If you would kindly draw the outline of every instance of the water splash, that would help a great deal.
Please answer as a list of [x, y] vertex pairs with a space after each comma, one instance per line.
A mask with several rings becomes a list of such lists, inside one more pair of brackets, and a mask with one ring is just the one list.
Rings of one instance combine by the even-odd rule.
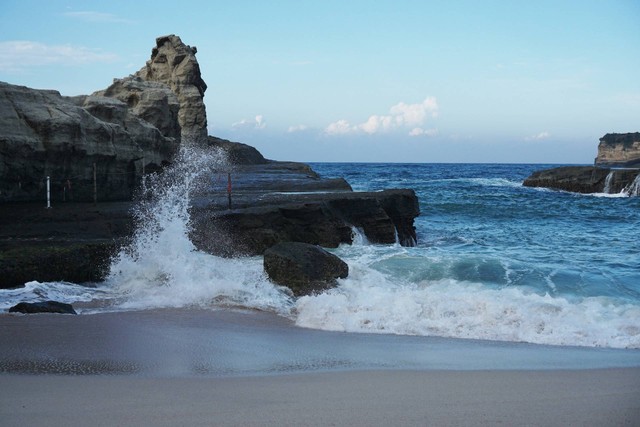
[[124, 309], [140, 309], [160, 307], [239, 305], [246, 307], [269, 310], [284, 314], [288, 313], [290, 304], [289, 297], [281, 290], [270, 283], [263, 272], [261, 260], [257, 258], [247, 259], [223, 259], [197, 250], [189, 238], [191, 223], [189, 211], [193, 195], [205, 189], [212, 172], [227, 169], [225, 156], [219, 151], [183, 144], [175, 162], [162, 173], [147, 180], [147, 188], [135, 212], [137, 227], [131, 244], [121, 250], [112, 263], [107, 282], [120, 297], [117, 304]]
[[626, 195], [631, 196], [640, 196], [640, 171], [636, 176], [633, 182], [626, 187], [623, 191]]
[[605, 179], [603, 193], [610, 194], [611, 192], [611, 184], [613, 180], [614, 175], [614, 171], [612, 169], [607, 175]]

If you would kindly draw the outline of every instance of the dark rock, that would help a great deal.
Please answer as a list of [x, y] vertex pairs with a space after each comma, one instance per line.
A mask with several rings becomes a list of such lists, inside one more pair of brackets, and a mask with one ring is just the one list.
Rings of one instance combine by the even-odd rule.
[[131, 203], [118, 202], [97, 204], [61, 203], [49, 209], [45, 208], [43, 203], [0, 204], [0, 284], [0, 288], [10, 288], [22, 286], [26, 282], [34, 280], [43, 281], [69, 281], [77, 283], [94, 282], [102, 280], [106, 275], [111, 258], [133, 230], [133, 221], [130, 211]]
[[595, 166], [629, 167], [640, 168], [640, 132], [633, 133], [610, 133], [603, 136], [599, 141], [598, 154], [595, 160]]
[[26, 302], [19, 303], [9, 309], [9, 313], [22, 313], [27, 314], [46, 313], [69, 314], [77, 315], [72, 305], [55, 301], [44, 301], [46, 302], [30, 303], [24, 303]]
[[530, 187], [540, 187], [556, 189], [572, 192], [585, 193], [596, 193], [602, 191], [609, 170], [592, 166], [566, 166], [533, 172], [533, 174], [524, 180], [523, 185]]
[[77, 283], [97, 282], [104, 279], [107, 273], [110, 259], [118, 249], [118, 245], [112, 242], [71, 243], [61, 242], [36, 245], [29, 244], [6, 251], [0, 252], [0, 270], [2, 274], [0, 281], [0, 289], [13, 288], [21, 286], [25, 283], [34, 280], [42, 282], [59, 281], [67, 281]]
[[413, 190], [386, 190], [378, 193], [345, 192], [298, 194], [280, 194], [255, 200], [252, 207], [243, 205], [231, 210], [216, 210], [210, 206], [193, 208], [191, 212], [193, 226], [192, 239], [198, 248], [212, 254], [225, 256], [262, 254], [268, 248], [279, 242], [293, 241], [328, 247], [336, 247], [341, 243], [353, 243], [352, 227], [361, 228], [371, 243], [394, 244], [397, 236], [400, 243], [406, 246], [415, 246], [416, 238], [413, 221], [419, 214], [418, 200]]
[[346, 263], [336, 256], [315, 245], [293, 242], [282, 242], [268, 249], [264, 255], [264, 268], [270, 279], [276, 283], [290, 288], [295, 296], [307, 295], [336, 286], [336, 278], [346, 278], [348, 274], [348, 267]]
[[270, 160], [265, 159], [261, 153], [255, 148], [245, 144], [237, 142], [233, 142], [212, 136], [208, 136], [207, 144], [211, 146], [218, 148], [225, 152], [228, 160], [231, 165], [262, 165], [268, 163]]
[[624, 191], [629, 195], [635, 195], [636, 189], [632, 188], [637, 177], [640, 171], [636, 169], [611, 169], [592, 166], [566, 166], [534, 172], [531, 176], [524, 180], [523, 185], [530, 187], [541, 187], [581, 193], [608, 193], [612, 194]]

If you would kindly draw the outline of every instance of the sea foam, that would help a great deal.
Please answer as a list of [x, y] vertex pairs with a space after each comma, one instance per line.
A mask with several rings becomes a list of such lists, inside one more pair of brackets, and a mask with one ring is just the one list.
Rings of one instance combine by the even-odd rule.
[[268, 281], [263, 271], [261, 260], [257, 258], [237, 259], [225, 259], [198, 251], [189, 238], [190, 226], [189, 206], [193, 195], [208, 185], [208, 178], [215, 171], [223, 170], [227, 167], [224, 156], [220, 153], [183, 144], [177, 159], [172, 166], [161, 175], [156, 175], [150, 181], [136, 212], [137, 228], [132, 243], [121, 250], [113, 262], [106, 283], [119, 295], [118, 306], [123, 309], [137, 309], [167, 307], [236, 305], [273, 311], [283, 314], [288, 313], [290, 304], [288, 295]]
[[351, 261], [349, 278], [341, 280], [339, 287], [318, 295], [302, 297], [296, 303], [296, 325], [303, 327], [335, 331], [400, 334], [535, 343], [540, 344], [621, 348], [640, 348], [640, 306], [605, 297], [570, 298], [537, 293], [525, 287], [491, 287], [484, 284], [448, 279], [410, 283], [376, 270], [365, 263]]

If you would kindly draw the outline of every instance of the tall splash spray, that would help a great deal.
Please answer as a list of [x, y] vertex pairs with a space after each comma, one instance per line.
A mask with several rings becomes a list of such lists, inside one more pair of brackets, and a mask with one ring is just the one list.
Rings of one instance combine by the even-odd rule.
[[220, 151], [183, 143], [174, 163], [160, 174], [151, 176], [148, 180], [141, 199], [134, 212], [137, 226], [131, 243], [120, 251], [112, 263], [107, 281], [119, 295], [123, 296], [118, 303], [120, 307], [129, 309], [165, 307], [233, 305], [270, 310], [287, 315], [291, 303], [286, 294], [269, 282], [263, 272], [261, 259], [223, 259], [197, 250], [189, 238], [191, 224], [189, 211], [193, 195], [202, 190], [208, 189], [212, 172], [227, 169], [226, 157]]

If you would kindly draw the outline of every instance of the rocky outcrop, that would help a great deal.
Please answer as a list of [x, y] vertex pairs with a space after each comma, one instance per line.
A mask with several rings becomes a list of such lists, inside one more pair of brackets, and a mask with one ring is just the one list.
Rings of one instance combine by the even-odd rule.
[[[354, 228], [360, 229], [372, 243], [414, 245], [416, 237], [413, 221], [419, 214], [418, 200], [413, 190], [390, 190], [373, 193], [356, 193], [343, 178], [324, 179], [305, 164], [267, 160], [255, 148], [206, 135], [206, 113], [202, 100], [206, 87], [195, 59], [196, 48], [184, 45], [178, 36], [158, 37], [150, 59], [137, 74], [112, 82], [108, 88], [88, 96], [64, 97], [55, 91], [29, 89], [0, 82], [0, 202], [0, 250], [0, 288], [17, 287], [30, 280], [49, 281], [95, 282], [103, 279], [113, 252], [130, 238], [133, 226], [131, 200], [145, 172], [160, 171], [164, 165], [172, 162], [180, 144], [197, 142], [197, 148], [207, 147], [225, 152], [228, 163], [206, 179], [209, 186], [197, 194], [192, 194], [191, 219], [191, 238], [199, 249], [218, 255], [261, 254], [277, 243], [291, 241], [331, 247], [352, 242]], [[46, 176], [50, 176], [52, 209], [45, 209]], [[85, 203], [93, 200], [95, 187], [99, 204]]]
[[207, 145], [214, 148], [222, 150], [226, 155], [227, 160], [229, 161], [230, 165], [236, 166], [259, 165], [263, 165], [271, 162], [263, 157], [263, 156], [256, 148], [242, 143], [230, 141], [212, 136], [208, 136]]
[[[538, 171], [524, 180], [523, 185], [530, 187], [541, 187], [581, 193], [595, 193], [622, 194], [630, 196], [636, 196], [640, 194], [640, 132], [620, 134], [613, 133], [604, 135], [600, 140], [595, 166], [567, 166]], [[609, 166], [614, 168], [603, 167]]]
[[55, 301], [44, 301], [46, 302], [30, 303], [22, 302], [8, 309], [10, 313], [18, 313], [29, 314], [44, 313], [67, 314], [71, 314], [75, 315], [77, 314], [72, 305]]
[[530, 187], [540, 187], [582, 193], [605, 193], [612, 194], [623, 193], [630, 196], [636, 196], [638, 192], [638, 185], [637, 183], [640, 170], [634, 169], [615, 169], [603, 168], [592, 166], [567, 166], [534, 172], [531, 176], [524, 180], [523, 185]]
[[640, 131], [633, 133], [625, 133], [621, 134], [615, 133], [606, 134], [599, 140], [598, 153], [595, 162], [595, 166], [624, 167], [629, 167], [640, 168]]
[[338, 257], [317, 246], [313, 245], [295, 242], [282, 242], [268, 249], [264, 255], [264, 267], [267, 274], [273, 282], [289, 288], [295, 296], [307, 295], [337, 286], [336, 279], [348, 277], [348, 265]]
[[156, 38], [156, 46], [152, 51], [151, 58], [141, 70], [136, 73], [136, 77], [152, 82], [158, 82], [170, 88], [172, 92], [176, 94], [180, 107], [178, 113], [178, 120], [181, 130], [183, 140], [187, 139], [196, 141], [205, 142], [207, 135], [207, 120], [205, 107], [203, 99], [207, 86], [201, 76], [199, 65], [195, 57], [198, 48], [185, 45], [177, 35], [168, 35]]
[[99, 203], [96, 207], [91, 203], [57, 203], [50, 209], [46, 209], [44, 203], [30, 203], [0, 204], [0, 278], [0, 288], [12, 288], [21, 286], [30, 281], [68, 281], [76, 283], [98, 282], [105, 277], [112, 257], [131, 234], [133, 227], [133, 219], [130, 212], [131, 203], [125, 202]]
[[[46, 176], [51, 176], [51, 200], [73, 199], [78, 200], [93, 200], [94, 163], [96, 168], [96, 186], [99, 200], [109, 200], [130, 198], [142, 171], [142, 158], [146, 161], [150, 170], [171, 159], [177, 148], [177, 141], [162, 134], [159, 130], [129, 111], [126, 104], [114, 99], [93, 97], [67, 98], [54, 91], [40, 90], [0, 83], [0, 201], [33, 200], [45, 200]], [[76, 105], [82, 100], [82, 106]]]
[[154, 172], [171, 162], [181, 142], [186, 139], [206, 142], [206, 115], [203, 98], [206, 85], [202, 79], [195, 55], [196, 49], [186, 45], [177, 36], [171, 35], [158, 38], [150, 60], [137, 74], [121, 79], [116, 79], [111, 86], [90, 96], [63, 97], [57, 91], [32, 89], [0, 82], [0, 201], [44, 200], [46, 192], [46, 176], [50, 177], [52, 201], [72, 200], [89, 202], [94, 196], [94, 164], [95, 168], [95, 185], [98, 200], [130, 200], [134, 193], [143, 173]]
[[255, 206], [244, 206], [230, 210], [193, 207], [192, 212], [193, 230], [192, 239], [199, 248], [213, 254], [226, 256], [263, 254], [268, 248], [280, 242], [293, 241], [334, 248], [343, 243], [353, 243], [354, 228], [360, 229], [371, 243], [384, 244], [400, 243], [406, 246], [414, 246], [416, 241], [414, 218], [419, 215], [418, 201], [413, 190], [397, 189], [378, 192], [345, 192], [302, 194], [279, 194], [256, 201]]

